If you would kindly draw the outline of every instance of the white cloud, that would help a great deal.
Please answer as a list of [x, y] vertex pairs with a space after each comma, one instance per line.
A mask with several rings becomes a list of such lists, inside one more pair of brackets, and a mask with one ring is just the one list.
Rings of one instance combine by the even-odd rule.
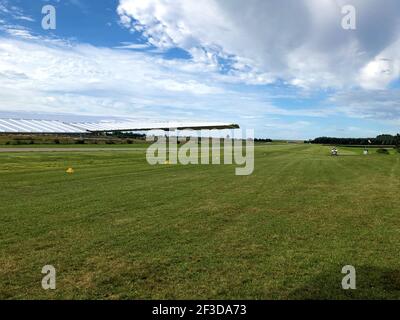
[[390, 83], [398, 78], [400, 74], [400, 39], [384, 50], [371, 61], [366, 64], [361, 71], [359, 77], [359, 81], [362, 87], [366, 89], [378, 89], [382, 90], [388, 87]]
[[391, 121], [395, 120], [400, 121], [400, 89], [390, 89], [388, 90], [380, 90], [368, 91], [362, 90], [340, 91], [335, 93], [328, 99], [328, 103], [335, 106], [333, 109], [337, 112], [344, 114], [350, 117], [357, 118]]
[[6, 0], [0, 0], [0, 14], [6, 15], [16, 20], [22, 20], [30, 22], [36, 22], [34, 21], [36, 20], [29, 16], [24, 14], [22, 10], [18, 7], [14, 5], [11, 4], [10, 1]]
[[[151, 44], [160, 48], [180, 47], [192, 54], [194, 60], [216, 65], [218, 58], [229, 57], [233, 62], [233, 75], [244, 81], [251, 83], [269, 83], [274, 80], [283, 79], [294, 85], [305, 88], [316, 87], [331, 87], [338, 88], [359, 86], [371, 89], [380, 88], [387, 80], [373, 80], [380, 77], [379, 72], [372, 77], [369, 71], [375, 60], [380, 58], [399, 38], [400, 2], [396, 0], [388, 0], [384, 2], [376, 0], [365, 1], [359, 0], [286, 0], [284, 5], [279, 1], [251, 0], [247, 1], [235, 0], [206, 0], [198, 1], [176, 0], [121, 0], [118, 9], [122, 24], [131, 29], [142, 32]], [[348, 31], [341, 28], [341, 7], [346, 4], [353, 4], [357, 11], [357, 30]], [[392, 50], [391, 60], [399, 62], [400, 52]], [[399, 76], [399, 70], [393, 70], [392, 79]]]
[[36, 39], [40, 39], [36, 36], [32, 35], [32, 33], [27, 29], [23, 27], [15, 25], [10, 25], [4, 24], [6, 25], [0, 26], [0, 30], [3, 30], [10, 35], [16, 37], [33, 40]]
[[[239, 90], [230, 87], [229, 83], [221, 80], [220, 75], [206, 65], [188, 60], [165, 60], [158, 56], [139, 51], [103, 48], [80, 44], [73, 44], [59, 40], [44, 39], [40, 38], [34, 39], [15, 33], [21, 39], [0, 38], [0, 111], [26, 111], [68, 113], [80, 114], [168, 118], [175, 118], [221, 120], [235, 120], [244, 116], [270, 114], [292, 114], [291, 111], [275, 107], [267, 100], [249, 92], [244, 94]], [[312, 111], [308, 110], [313, 117]]]
[[117, 49], [128, 49], [139, 50], [148, 49], [149, 47], [149, 45], [148, 44], [144, 44], [132, 43], [124, 42], [119, 46], [114, 47]]

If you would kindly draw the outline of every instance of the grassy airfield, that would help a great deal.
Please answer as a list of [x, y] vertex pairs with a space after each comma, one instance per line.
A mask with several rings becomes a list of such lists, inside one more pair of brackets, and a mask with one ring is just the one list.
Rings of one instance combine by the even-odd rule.
[[[0, 153], [0, 299], [165, 299], [169, 298], [186, 299], [319, 299], [400, 298], [400, 154], [381, 155], [372, 150], [370, 155], [364, 156], [361, 148], [338, 148], [342, 156], [330, 157], [330, 147], [310, 145], [257, 145], [255, 155], [255, 170], [252, 176], [235, 176], [234, 165], [203, 165], [193, 166], [169, 165], [149, 166], [145, 158], [145, 149], [73, 152], [38, 152]], [[41, 287], [42, 266], [52, 264], [57, 269], [57, 290], [44, 291]], [[354, 265], [357, 271], [357, 290], [341, 290], [341, 268], [346, 265]], [[76, 171], [71, 176], [64, 172], [70, 166]]]

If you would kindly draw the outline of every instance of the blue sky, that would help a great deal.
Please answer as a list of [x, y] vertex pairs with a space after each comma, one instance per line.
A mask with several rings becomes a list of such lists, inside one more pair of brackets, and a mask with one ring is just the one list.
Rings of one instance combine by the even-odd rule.
[[[306, 139], [324, 135], [345, 137], [374, 136], [383, 133], [396, 133], [400, 131], [399, 81], [400, 35], [399, 21], [400, 5], [398, 1], [387, 0], [384, 6], [378, 1], [303, 0], [265, 1], [261, 0], [239, 1], [206, 0], [202, 1], [164, 0], [68, 0], [52, 1], [0, 0], [0, 114], [39, 112], [44, 113], [149, 118], [224, 121], [239, 123], [242, 127], [255, 129], [256, 137]], [[357, 30], [344, 30], [341, 26], [341, 6], [350, 3], [357, 9]], [[42, 30], [42, 6], [50, 4], [56, 8], [57, 30]]]

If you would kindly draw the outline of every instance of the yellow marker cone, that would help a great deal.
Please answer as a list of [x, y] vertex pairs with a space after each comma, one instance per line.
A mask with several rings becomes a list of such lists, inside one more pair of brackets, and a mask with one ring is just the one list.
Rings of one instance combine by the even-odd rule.
[[67, 173], [71, 174], [74, 173], [74, 169], [72, 168], [68, 168], [66, 172]]
[[168, 165], [170, 164], [170, 161], [165, 161], [165, 164]]

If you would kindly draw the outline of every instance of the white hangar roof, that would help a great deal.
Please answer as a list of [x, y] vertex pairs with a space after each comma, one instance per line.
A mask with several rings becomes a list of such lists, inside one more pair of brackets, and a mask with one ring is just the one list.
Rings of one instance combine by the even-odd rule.
[[110, 121], [86, 122], [68, 122], [55, 120], [11, 119], [0, 119], [0, 133], [36, 134], [74, 134], [93, 133], [122, 131], [137, 131], [160, 130], [168, 130], [175, 129], [180, 130], [189, 129], [193, 130], [210, 129], [229, 129], [240, 128], [237, 124], [224, 123], [220, 122], [204, 122], [182, 121], [135, 121], [133, 120], [119, 121], [114, 120]]

